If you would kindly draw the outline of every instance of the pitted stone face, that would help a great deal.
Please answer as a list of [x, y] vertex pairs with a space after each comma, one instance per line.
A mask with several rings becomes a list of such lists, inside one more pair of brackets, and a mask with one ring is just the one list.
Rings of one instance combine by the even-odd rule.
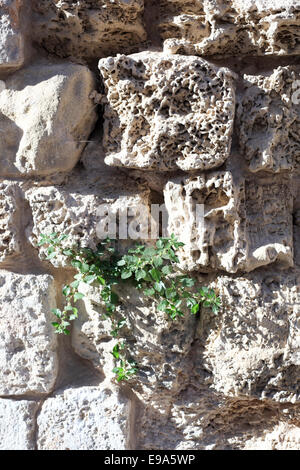
[[299, 54], [300, 48], [299, 36], [300, 14], [300, 0], [199, 0], [192, 2], [188, 0], [161, 0], [160, 5], [160, 21], [159, 28], [166, 52], [211, 56], [261, 55], [269, 54], [276, 55], [288, 55]]
[[24, 0], [0, 0], [0, 71], [12, 71], [21, 67], [24, 62], [24, 38], [21, 26], [20, 12]]
[[81, 0], [77, 1], [71, 0], [60, 1], [54, 0], [33, 0], [33, 33], [35, 42], [48, 51], [60, 57], [71, 57], [77, 59], [95, 59], [119, 52], [127, 53], [134, 52], [134, 48], [146, 40], [146, 34], [143, 23], [144, 0]]
[[[182, 268], [187, 271], [210, 271], [218, 269], [233, 273], [241, 270], [248, 271], [277, 261], [284, 267], [293, 265], [292, 195], [290, 190], [288, 181], [266, 180], [252, 180], [235, 183], [230, 171], [213, 173], [190, 178], [186, 177], [173, 179], [165, 186], [165, 202], [169, 217], [169, 233], [173, 233], [185, 244], [179, 256]], [[203, 208], [201, 213], [196, 211], [196, 205]]]
[[286, 67], [279, 67], [272, 73], [267, 73], [263, 75], [244, 75], [245, 90], [238, 107], [237, 118], [240, 144], [251, 171], [256, 172], [263, 170], [276, 173], [286, 170], [293, 171], [300, 165], [300, 99], [297, 105], [300, 87], [300, 67], [288, 66]]
[[106, 154], [106, 163], [113, 166], [120, 166], [150, 170], [170, 171], [176, 169], [189, 170], [214, 168], [220, 166], [227, 158], [230, 152], [235, 106], [234, 76], [228, 69], [216, 67], [197, 57], [187, 57], [148, 52], [127, 56], [121, 55], [100, 60], [99, 66], [105, 85], [107, 96], [107, 103], [105, 109], [104, 147]]

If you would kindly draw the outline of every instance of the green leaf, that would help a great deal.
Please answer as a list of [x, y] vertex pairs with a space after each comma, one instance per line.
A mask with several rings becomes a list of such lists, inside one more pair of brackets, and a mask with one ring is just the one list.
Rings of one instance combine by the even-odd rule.
[[145, 270], [141, 269], [143, 270], [140, 270], [136, 271], [135, 276], [136, 280], [138, 281], [145, 278], [147, 274]]
[[153, 262], [154, 266], [158, 268], [158, 267], [162, 266], [163, 262], [163, 259], [162, 258], [157, 256], [157, 257], [154, 258]]
[[126, 261], [123, 259], [121, 259], [117, 264], [118, 266], [122, 266], [126, 265]]
[[148, 296], [152, 296], [156, 293], [155, 292], [154, 288], [148, 288], [144, 290], [144, 294]]
[[74, 294], [74, 300], [75, 302], [81, 299], [85, 296], [83, 293], [77, 292]]
[[159, 270], [155, 268], [154, 268], [150, 270], [150, 273], [153, 279], [158, 282], [159, 280], [160, 282], [161, 275]]
[[132, 271], [122, 271], [121, 278], [124, 280], [130, 278], [132, 275]]
[[70, 295], [71, 291], [71, 289], [69, 285], [65, 285], [63, 288], [62, 292], [65, 297], [66, 295], [66, 297]]
[[196, 314], [198, 312], [200, 307], [199, 308], [199, 304], [194, 305], [191, 309], [191, 313], [193, 314]]

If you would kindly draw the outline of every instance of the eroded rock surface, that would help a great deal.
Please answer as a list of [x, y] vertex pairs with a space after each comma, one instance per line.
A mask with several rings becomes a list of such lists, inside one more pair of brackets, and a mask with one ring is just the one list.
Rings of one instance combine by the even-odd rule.
[[20, 68], [23, 64], [25, 59], [24, 46], [24, 36], [22, 28], [21, 13], [21, 9], [23, 4], [23, 0], [1, 0], [0, 3], [0, 72], [11, 72]]
[[299, 335], [300, 283], [299, 273], [291, 271], [280, 273], [268, 272], [234, 279], [229, 277], [219, 276], [215, 284], [223, 300], [222, 313], [218, 321], [218, 326], [214, 327], [208, 334], [207, 343], [204, 354], [204, 363], [206, 367], [212, 374], [214, 388], [218, 391], [230, 396], [244, 395], [281, 402], [297, 403], [299, 399], [300, 347]]
[[85, 67], [69, 63], [57, 64], [45, 64], [33, 65], [16, 73], [5, 81], [5, 88], [0, 93], [0, 121], [1, 131], [0, 150], [1, 154], [0, 163], [0, 177], [7, 177], [35, 175], [46, 175], [52, 173], [71, 170], [78, 160], [96, 120], [95, 105], [89, 97], [94, 88], [94, 81], [92, 73]]
[[198, 0], [194, 2], [187, 0], [162, 0], [160, 4], [161, 16], [159, 27], [163, 39], [166, 52], [208, 56], [217, 55], [223, 56], [252, 55], [286, 55], [299, 54], [300, 48], [299, 40], [300, 4], [299, 0], [242, 0]]
[[81, 387], [74, 389], [67, 389], [47, 399], [43, 405], [38, 417], [38, 449], [43, 450], [120, 450], [125, 449], [128, 439], [129, 429], [128, 418], [130, 411], [130, 404], [128, 400], [107, 388], [103, 388], [99, 387]]
[[[69, 183], [61, 186], [33, 187], [26, 192], [26, 197], [32, 210], [33, 222], [32, 232], [28, 228], [28, 236], [35, 247], [42, 233], [49, 234], [54, 232], [60, 234], [68, 234], [69, 238], [65, 243], [69, 246], [80, 242], [82, 246], [88, 246], [94, 249], [100, 241], [108, 236], [115, 239], [118, 233], [122, 235], [119, 228], [121, 224], [124, 230], [123, 238], [127, 237], [127, 232], [130, 228], [130, 223], [134, 227], [140, 224], [141, 220], [148, 223], [150, 219], [150, 191], [145, 186], [136, 184], [133, 180], [123, 175], [113, 177], [106, 174], [93, 177], [87, 175], [83, 183], [78, 178], [70, 179]], [[69, 265], [69, 260], [63, 254], [51, 260], [55, 266]], [[39, 247], [41, 257], [45, 259], [46, 247]], [[116, 226], [116, 231], [110, 230], [110, 222]], [[125, 224], [120, 222], [123, 213]], [[139, 238], [142, 235], [137, 232], [135, 237]], [[128, 227], [126, 223], [126, 214], [127, 215]]]
[[169, 233], [173, 233], [186, 244], [180, 251], [180, 259], [182, 268], [188, 271], [201, 270], [199, 271], [222, 269], [228, 272], [235, 272], [239, 270], [250, 271], [260, 266], [264, 266], [277, 260], [284, 266], [293, 266], [293, 240], [292, 205], [293, 198], [288, 182], [270, 180], [246, 180], [234, 181], [231, 171], [211, 173], [206, 175], [191, 177], [182, 177], [169, 181], [165, 187], [165, 202], [169, 217]]
[[263, 170], [275, 173], [285, 170], [291, 172], [300, 166], [300, 109], [297, 100], [297, 91], [300, 87], [300, 68], [287, 66], [278, 68], [271, 72], [256, 76], [244, 75], [244, 89], [238, 109], [238, 120], [239, 136], [241, 149], [249, 165], [250, 171], [255, 172]]
[[146, 34], [143, 23], [144, 0], [118, 0], [114, 1], [106, 0], [82, 0], [78, 1], [68, 0], [63, 2], [52, 0], [34, 0], [33, 5], [34, 13], [34, 37], [36, 42], [48, 51], [60, 57], [73, 57], [79, 59], [94, 59], [118, 52], [128, 52], [146, 40]]
[[0, 450], [35, 450], [35, 414], [37, 410], [37, 403], [33, 401], [28, 401], [24, 400], [16, 401], [8, 399], [0, 399]]
[[107, 99], [104, 116], [105, 120], [103, 141], [107, 164], [147, 170], [152, 169], [163, 171], [178, 169], [187, 170], [208, 169], [220, 166], [227, 158], [230, 151], [235, 105], [235, 94], [232, 74], [225, 68], [218, 68], [199, 58], [155, 53], [143, 53], [130, 56], [111, 57], [100, 60], [99, 67], [106, 87]]
[[52, 318], [51, 309], [56, 307], [54, 283], [53, 278], [48, 275], [23, 275], [0, 270], [0, 341], [1, 345], [0, 354], [0, 395], [20, 395], [34, 393], [47, 393], [51, 391], [54, 385], [58, 370], [57, 337], [51, 324]]
[[18, 185], [7, 181], [0, 183], [0, 262], [2, 263], [12, 256], [21, 253], [21, 235], [20, 212], [21, 206]]

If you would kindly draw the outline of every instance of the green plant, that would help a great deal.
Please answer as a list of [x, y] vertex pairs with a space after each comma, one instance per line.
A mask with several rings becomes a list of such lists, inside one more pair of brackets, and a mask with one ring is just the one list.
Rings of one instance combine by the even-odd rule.
[[118, 381], [127, 380], [138, 371], [137, 363], [129, 356], [125, 341], [120, 339], [120, 331], [127, 324], [126, 317], [115, 316], [120, 300], [113, 287], [122, 282], [131, 281], [137, 289], [142, 291], [144, 295], [153, 298], [157, 303], [159, 310], [164, 312], [173, 320], [183, 316], [185, 307], [194, 315], [200, 312], [201, 305], [211, 308], [213, 312], [217, 315], [221, 303], [220, 299], [213, 290], [206, 287], [195, 288], [195, 280], [181, 273], [177, 266], [179, 261], [175, 252], [185, 244], [178, 241], [173, 234], [168, 238], [159, 238], [154, 246], [138, 245], [125, 255], [121, 256], [116, 251], [114, 241], [108, 238], [100, 243], [95, 250], [79, 246], [68, 248], [63, 246], [68, 236], [54, 233], [48, 235], [42, 235], [38, 245], [47, 245], [48, 256], [49, 260], [61, 254], [68, 257], [71, 265], [78, 271], [72, 283], [64, 286], [62, 291], [65, 298], [65, 305], [63, 310], [57, 309], [51, 310], [58, 320], [52, 323], [57, 333], [70, 334], [69, 326], [78, 316], [78, 309], [73, 305], [85, 295], [79, 291], [80, 283], [100, 286], [100, 295], [105, 306], [105, 317], [111, 320], [111, 336], [117, 340], [111, 352], [115, 361], [114, 372]]

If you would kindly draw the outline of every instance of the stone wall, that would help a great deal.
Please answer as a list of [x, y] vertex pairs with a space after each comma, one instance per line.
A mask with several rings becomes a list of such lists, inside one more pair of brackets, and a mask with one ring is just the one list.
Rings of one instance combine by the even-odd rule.
[[[62, 0], [0, 0], [0, 449], [300, 449], [299, 413], [300, 323], [300, 0]], [[132, 347], [140, 368], [136, 378], [117, 385], [112, 373], [111, 339], [100, 309], [86, 296], [69, 337], [54, 334], [51, 309], [62, 305], [62, 287], [73, 275], [64, 258], [46, 261], [44, 248], [36, 246], [41, 233], [69, 232], [71, 240], [93, 246], [96, 242], [97, 207], [108, 202], [116, 211], [121, 207], [150, 206], [153, 201], [165, 202], [169, 217], [169, 230], [186, 243], [180, 254], [180, 265], [201, 283], [215, 288], [223, 302], [218, 317], [205, 310], [200, 314], [172, 322], [152, 304], [129, 289], [124, 293], [124, 311], [132, 330]], [[205, 205], [204, 231], [194, 238], [192, 209], [196, 203]]]

